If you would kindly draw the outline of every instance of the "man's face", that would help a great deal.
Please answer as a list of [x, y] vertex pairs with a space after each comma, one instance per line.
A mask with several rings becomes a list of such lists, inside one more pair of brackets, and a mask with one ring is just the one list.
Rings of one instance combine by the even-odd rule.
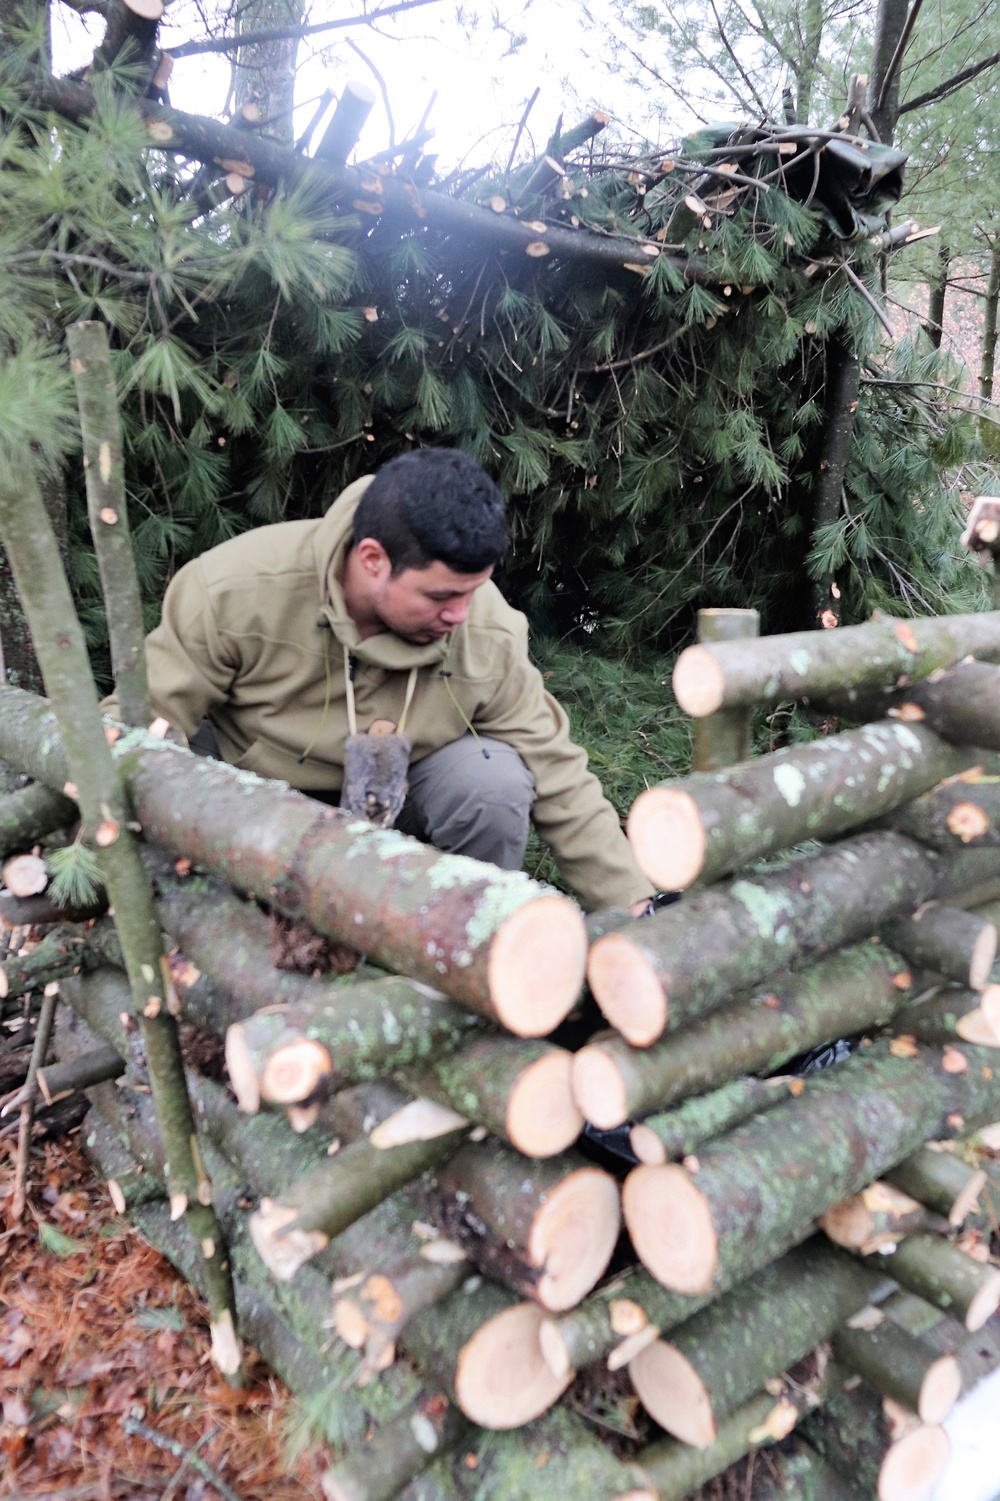
[[385, 564], [373, 580], [371, 599], [374, 610], [386, 629], [415, 644], [428, 644], [447, 635], [465, 620], [474, 594], [493, 574], [493, 567], [471, 575], [457, 573], [439, 560], [422, 569], [408, 568], [394, 577], [386, 557]]

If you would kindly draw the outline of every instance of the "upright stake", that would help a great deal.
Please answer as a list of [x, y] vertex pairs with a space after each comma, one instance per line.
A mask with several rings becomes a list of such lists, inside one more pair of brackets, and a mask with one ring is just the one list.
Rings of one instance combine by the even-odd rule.
[[[696, 771], [715, 771], [748, 759], [751, 748], [752, 710], [748, 708], [720, 709], [706, 718], [696, 720], [694, 730], [693, 764]], [[697, 636], [699, 643], [726, 641], [757, 637], [759, 633], [759, 613], [756, 609], [707, 608], [698, 610]]]
[[174, 1219], [186, 1212], [191, 1233], [202, 1252], [209, 1295], [213, 1356], [223, 1374], [233, 1381], [240, 1379], [241, 1353], [235, 1327], [233, 1288], [227, 1252], [213, 1207], [211, 1185], [201, 1161], [185, 1082], [176, 1021], [178, 1004], [162, 948], [148, 882], [129, 824], [131, 812], [104, 733], [84, 640], [59, 557], [57, 544], [32, 467], [24, 462], [0, 475], [0, 533], [25, 610], [44, 680], [59, 726], [71, 782], [63, 790], [78, 801], [86, 834], [93, 843], [115, 918], [148, 1063], [153, 1098], [167, 1161], [166, 1173]]
[[129, 725], [148, 726], [151, 716], [144, 650], [144, 622], [129, 529], [125, 492], [121, 429], [106, 331], [102, 322], [88, 321], [70, 326], [67, 335], [82, 430], [88, 510], [107, 610], [113, 671], [122, 720]]

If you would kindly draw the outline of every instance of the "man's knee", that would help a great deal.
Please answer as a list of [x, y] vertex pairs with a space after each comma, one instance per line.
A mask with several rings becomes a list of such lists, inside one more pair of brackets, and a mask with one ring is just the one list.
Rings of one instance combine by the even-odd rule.
[[517, 751], [502, 742], [481, 738], [477, 740], [470, 735], [443, 748], [412, 768], [410, 784], [411, 807], [427, 839], [439, 849], [468, 854], [508, 868], [518, 868], [522, 862], [530, 824], [530, 813], [535, 794], [533, 777]]

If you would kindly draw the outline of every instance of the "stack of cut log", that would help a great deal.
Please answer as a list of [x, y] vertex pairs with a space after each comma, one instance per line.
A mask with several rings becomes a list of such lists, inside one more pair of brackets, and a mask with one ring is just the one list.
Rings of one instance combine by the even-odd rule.
[[[205, 1186], [227, 1238], [244, 1335], [297, 1390], [356, 1383], [382, 1418], [324, 1477], [330, 1501], [548, 1497], [567, 1481], [590, 1501], [683, 1498], [755, 1446], [783, 1442], [773, 1492], [918, 1501], [931, 1495], [950, 1451], [942, 1423], [956, 1400], [1000, 1362], [1000, 1270], [989, 1258], [1000, 1188], [1000, 612], [777, 638], [705, 641], [678, 659], [676, 697], [699, 721], [700, 772], [645, 792], [630, 812], [629, 835], [650, 880], [685, 897], [645, 919], [605, 912], [585, 921], [570, 900], [526, 878], [450, 856], [134, 730], [115, 738], [171, 956], [173, 995], [190, 1032], [187, 1067]], [[117, 1204], [197, 1283], [204, 1255], [165, 1196], [165, 1161], [112, 917], [57, 909], [43, 891], [45, 869], [30, 892], [0, 896], [2, 921], [29, 939], [0, 969], [3, 995], [60, 985], [57, 1061], [41, 1073], [49, 1097], [86, 1086], [92, 1105], [87, 1142]], [[57, 729], [44, 701], [9, 688], [0, 695], [0, 756], [35, 779], [33, 814], [0, 807], [0, 827], [20, 830], [8, 852], [67, 822], [66, 773]], [[861, 726], [726, 767], [754, 709], [796, 698]], [[556, 1031], [579, 1003], [584, 974], [608, 1025], [571, 1054]], [[629, 1437], [609, 1445], [586, 1416], [594, 1392], [638, 1417]], [[579, 1134], [585, 1121], [629, 1141], [636, 1165], [621, 1174]], [[832, 1063], [811, 1069], [802, 1058], [826, 1047]], [[512, 1444], [483, 1430], [519, 1430]]]

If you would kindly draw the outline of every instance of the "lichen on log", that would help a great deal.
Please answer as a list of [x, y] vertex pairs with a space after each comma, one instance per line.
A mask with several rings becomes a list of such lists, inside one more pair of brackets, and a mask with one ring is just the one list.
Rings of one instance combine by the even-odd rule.
[[632, 1148], [641, 1163], [655, 1163], [681, 1159], [696, 1151], [703, 1143], [726, 1132], [749, 1118], [778, 1104], [788, 1097], [789, 1080], [781, 1078], [764, 1080], [751, 1077], [736, 1078], [710, 1093], [690, 1099], [675, 1110], [650, 1116], [631, 1128], [630, 1137]]

